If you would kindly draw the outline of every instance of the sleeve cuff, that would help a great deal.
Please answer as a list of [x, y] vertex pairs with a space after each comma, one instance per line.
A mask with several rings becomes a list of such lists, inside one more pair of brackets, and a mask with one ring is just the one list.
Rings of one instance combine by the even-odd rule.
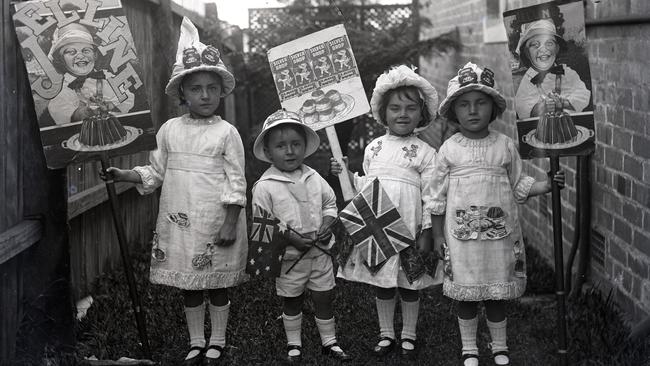
[[527, 176], [523, 176], [516, 185], [513, 192], [516, 202], [522, 204], [526, 202], [528, 198], [531, 187], [535, 182], [535, 178]]
[[431, 203], [430, 208], [430, 214], [433, 215], [444, 215], [446, 210], [446, 202], [435, 202], [435, 201]]
[[337, 215], [338, 213], [336, 208], [326, 208], [325, 210], [324, 208], [322, 215], [325, 216], [337, 217]]
[[230, 194], [226, 196], [222, 196], [222, 201], [224, 205], [237, 205], [243, 207], [247, 206], [246, 205], [246, 196], [241, 194]]
[[145, 195], [154, 192], [157, 187], [155, 180], [153, 175], [148, 167], [143, 167], [137, 166], [132, 169], [141, 177], [142, 183], [140, 184], [136, 184], [135, 187], [141, 195]]

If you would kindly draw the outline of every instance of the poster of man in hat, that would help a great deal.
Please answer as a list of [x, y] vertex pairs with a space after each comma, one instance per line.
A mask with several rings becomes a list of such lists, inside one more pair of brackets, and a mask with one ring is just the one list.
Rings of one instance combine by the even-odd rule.
[[594, 149], [594, 138], [593, 102], [591, 88], [591, 79], [587, 55], [583, 5], [581, 1], [565, 2], [561, 4], [552, 1], [546, 3], [504, 12], [504, 21], [508, 37], [511, 58], [510, 63], [514, 83], [516, 112], [521, 155], [525, 158], [540, 157], [554, 155], [586, 155]]
[[48, 167], [62, 167], [73, 161], [81, 161], [99, 152], [105, 152], [111, 155], [127, 154], [155, 147], [155, 136], [143, 81], [131, 33], [119, 0], [92, 1], [80, 0], [63, 0], [57, 1], [31, 1], [15, 3], [13, 19], [28, 74]]

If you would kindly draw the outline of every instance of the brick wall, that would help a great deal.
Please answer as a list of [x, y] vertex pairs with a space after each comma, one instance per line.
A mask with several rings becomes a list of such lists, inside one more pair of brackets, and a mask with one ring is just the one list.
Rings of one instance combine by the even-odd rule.
[[[632, 323], [645, 318], [650, 314], [650, 129], [647, 122], [650, 118], [650, 25], [647, 21], [635, 24], [587, 25], [588, 50], [592, 78], [596, 133], [596, 150], [589, 167], [592, 195], [592, 219], [590, 236], [593, 253], [603, 253], [602, 260], [592, 260], [590, 275], [591, 282], [599, 284], [605, 289], [613, 289], [617, 301]], [[508, 111], [491, 127], [516, 139], [515, 115], [513, 109], [513, 87], [508, 60], [507, 43], [483, 43], [483, 20], [488, 0], [421, 0], [421, 15], [430, 19], [432, 26], [422, 30], [422, 39], [455, 30], [462, 45], [462, 50], [423, 58], [420, 62], [420, 72], [432, 82], [442, 97], [446, 94], [447, 82], [466, 61], [488, 66], [495, 71], [497, 84], [507, 99]], [[523, 206], [521, 217], [522, 227], [530, 245], [535, 246], [552, 263], [553, 254], [551, 194], [532, 198]], [[632, 17], [644, 17], [650, 20], [650, 0], [602, 0], [595, 6], [592, 0], [587, 0], [585, 11], [587, 22], [591, 20]], [[567, 173], [567, 186], [561, 193], [565, 261], [574, 237], [574, 220], [576, 209], [576, 157], [560, 158], [562, 167]], [[525, 162], [525, 172], [538, 179], [545, 179], [545, 173], [548, 169], [548, 159], [532, 159]], [[440, 144], [445, 129], [443, 124], [439, 124], [427, 132], [434, 145]], [[543, 3], [537, 0], [507, 0], [506, 10]]]

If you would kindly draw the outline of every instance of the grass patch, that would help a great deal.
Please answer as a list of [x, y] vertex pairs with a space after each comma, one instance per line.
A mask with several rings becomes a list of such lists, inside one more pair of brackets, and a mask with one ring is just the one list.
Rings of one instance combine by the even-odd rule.
[[[227, 332], [226, 365], [270, 365], [283, 364], [285, 353], [285, 336], [281, 319], [281, 300], [276, 296], [273, 281], [255, 280], [233, 289], [230, 293], [231, 303], [230, 318]], [[77, 324], [77, 348], [73, 354], [50, 355], [50, 365], [66, 365], [73, 359], [79, 364], [86, 356], [115, 360], [123, 356], [141, 358], [137, 329], [124, 274], [117, 271], [106, 274], [97, 280], [92, 294], [95, 300], [86, 317]], [[604, 298], [595, 288], [567, 302], [569, 326], [569, 360], [576, 365], [644, 365], [650, 362], [650, 343], [630, 344], [626, 341], [629, 330], [622, 321], [620, 313], [609, 297]], [[148, 254], [143, 251], [135, 255], [134, 266], [146, 319], [153, 360], [163, 365], [178, 365], [185, 355], [189, 344], [180, 291], [169, 287], [148, 284]], [[339, 342], [354, 358], [353, 365], [400, 365], [399, 355], [394, 353], [380, 360], [369, 354], [377, 339], [378, 331], [373, 291], [369, 286], [337, 280], [335, 307]], [[524, 303], [512, 300], [508, 305], [508, 341], [513, 365], [556, 365], [556, 311], [554, 302]], [[453, 302], [441, 295], [441, 287], [423, 290], [418, 331], [419, 352], [416, 359], [402, 364], [417, 365], [458, 365], [461, 345]], [[337, 363], [320, 354], [320, 339], [315, 325], [313, 304], [308, 300], [303, 311], [303, 352], [305, 365], [333, 365]], [[528, 248], [529, 289], [531, 294], [552, 292], [552, 270], [533, 248]], [[482, 364], [493, 364], [488, 351], [489, 333], [482, 316], [477, 336]], [[401, 328], [401, 316], [398, 310], [395, 317], [397, 335]], [[206, 330], [210, 324], [206, 313]]]

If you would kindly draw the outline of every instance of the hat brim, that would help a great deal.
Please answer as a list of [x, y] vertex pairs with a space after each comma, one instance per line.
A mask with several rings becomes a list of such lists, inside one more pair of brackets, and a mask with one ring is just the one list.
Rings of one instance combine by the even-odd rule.
[[278, 126], [285, 124], [292, 124], [300, 126], [304, 129], [306, 137], [305, 158], [316, 152], [320, 144], [320, 139], [317, 133], [312, 129], [302, 123], [289, 119], [283, 120], [274, 123], [272, 127], [268, 129], [262, 130], [255, 140], [253, 147], [253, 152], [256, 158], [268, 163], [272, 163], [265, 154], [264, 149], [264, 138], [269, 131]]
[[484, 93], [488, 95], [492, 98], [499, 109], [497, 115], [501, 115], [505, 111], [506, 107], [506, 101], [504, 97], [495, 89], [485, 85], [472, 83], [462, 87], [458, 89], [453, 93], [445, 98], [440, 105], [439, 111], [440, 115], [444, 116], [445, 118], [449, 118], [448, 114], [452, 104], [459, 96], [465, 93], [472, 91], [479, 91]]
[[[52, 61], [56, 53], [60, 51], [60, 49], [67, 45], [74, 43], [80, 43], [89, 44], [94, 47], [95, 51], [97, 46], [98, 46], [94, 40], [91, 41], [87, 38], [75, 36], [71, 36], [60, 40], [52, 46], [48, 54], [48, 58]], [[92, 39], [92, 36], [89, 37]]]
[[562, 47], [567, 43], [564, 39], [555, 33], [550, 32], [545, 29], [537, 29], [531, 31], [527, 34], [526, 34], [524, 38], [520, 38], [517, 44], [515, 51], [517, 55], [521, 56], [521, 48], [525, 46], [525, 43], [533, 37], [537, 35], [545, 35], [554, 36], [560, 47]]
[[192, 73], [204, 71], [217, 73], [221, 77], [222, 83], [222, 88], [221, 97], [225, 96], [231, 93], [235, 86], [235, 78], [228, 70], [218, 66], [208, 65], [202, 65], [187, 69], [176, 67], [165, 89], [166, 94], [173, 97], [180, 97], [179, 91], [179, 87], [184, 77]]

